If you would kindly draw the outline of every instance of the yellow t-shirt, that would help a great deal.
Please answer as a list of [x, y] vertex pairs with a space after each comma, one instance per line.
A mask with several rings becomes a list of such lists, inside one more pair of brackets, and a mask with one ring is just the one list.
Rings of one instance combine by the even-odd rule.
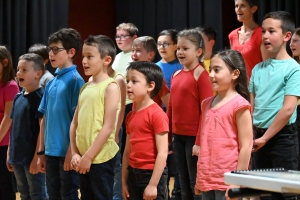
[[[112, 83], [118, 84], [111, 78], [109, 78], [104, 81], [97, 84], [98, 85], [89, 86], [89, 83], [86, 83], [81, 89], [78, 101], [78, 125], [76, 131], [76, 144], [81, 155], [83, 155], [90, 147], [92, 145], [103, 126], [104, 120], [104, 114], [105, 102], [104, 97], [105, 91], [108, 85]], [[113, 130], [108, 139], [98, 154], [94, 158], [92, 162], [94, 164], [98, 164], [103, 163], [113, 158], [116, 154], [118, 152], [119, 148], [115, 141], [115, 135], [117, 119]], [[118, 106], [118, 110], [116, 116], [116, 120], [118, 115], [120, 108], [120, 100]]]
[[205, 58], [204, 63], [205, 69], [206, 69], [208, 73], [210, 73], [209, 69], [210, 65], [210, 59], [206, 60]]

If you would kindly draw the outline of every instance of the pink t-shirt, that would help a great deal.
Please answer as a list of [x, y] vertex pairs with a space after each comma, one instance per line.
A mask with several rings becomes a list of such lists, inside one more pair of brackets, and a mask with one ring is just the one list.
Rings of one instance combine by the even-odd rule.
[[238, 32], [241, 28], [236, 29], [232, 31], [229, 35], [229, 39], [231, 43], [231, 49], [239, 51], [242, 55], [244, 59], [246, 65], [247, 75], [249, 79], [250, 79], [252, 71], [255, 65], [262, 61], [262, 57], [260, 48], [262, 40], [262, 29], [259, 25], [253, 32], [251, 37], [250, 38], [246, 43], [242, 44], [240, 44], [239, 39]]
[[[16, 82], [14, 81], [10, 81], [3, 87], [2, 88], [3, 83], [1, 81], [0, 84], [0, 118], [1, 122], [2, 122], [4, 115], [5, 107], [5, 103], [11, 101], [13, 101], [15, 96], [19, 91], [19, 88]], [[10, 128], [0, 143], [0, 146], [7, 146], [9, 142]]]
[[236, 113], [239, 109], [247, 107], [251, 111], [250, 103], [240, 95], [237, 95], [222, 106], [216, 109], [212, 109], [211, 106], [214, 97], [210, 97], [203, 101], [201, 106], [202, 108], [203, 123], [200, 139], [200, 153], [198, 158], [197, 169], [196, 187], [202, 191], [219, 190], [226, 190], [228, 186], [224, 182], [224, 173], [236, 170], [238, 160], [239, 152], [238, 131], [236, 121]]

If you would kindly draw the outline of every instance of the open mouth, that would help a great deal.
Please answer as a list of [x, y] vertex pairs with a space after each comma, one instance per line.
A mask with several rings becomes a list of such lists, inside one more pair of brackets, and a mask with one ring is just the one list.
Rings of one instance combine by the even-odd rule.
[[24, 79], [23, 78], [19, 78], [18, 80], [20, 83], [24, 81]]

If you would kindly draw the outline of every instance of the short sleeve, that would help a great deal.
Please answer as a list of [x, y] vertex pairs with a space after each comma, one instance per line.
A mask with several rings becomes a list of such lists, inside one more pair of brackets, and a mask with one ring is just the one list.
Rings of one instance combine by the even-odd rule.
[[19, 88], [16, 82], [14, 81], [10, 81], [5, 87], [4, 98], [4, 102], [6, 102], [13, 101], [15, 96], [19, 91]]
[[234, 113], [235, 113], [239, 110], [243, 108], [245, 108], [249, 109], [250, 113], [252, 113], [252, 109], [250, 104], [246, 99], [241, 96], [240, 97], [239, 99], [234, 102]]
[[169, 121], [167, 116], [165, 112], [162, 111], [164, 110], [160, 110], [154, 113], [153, 112], [152, 119], [152, 125], [154, 133], [156, 134], [164, 132], [169, 132]]
[[130, 111], [127, 115], [125, 121], [126, 129], [126, 134], [130, 134], [131, 133], [127, 132], [129, 130], [128, 127], [129, 119], [131, 118], [132, 114], [133, 111]]
[[254, 67], [254, 70], [253, 68], [249, 83], [248, 89], [250, 93], [255, 93], [254, 86], [254, 78], [256, 74], [255, 71], [256, 67]]
[[288, 75], [286, 78], [285, 95], [300, 96], [300, 66], [296, 66]]

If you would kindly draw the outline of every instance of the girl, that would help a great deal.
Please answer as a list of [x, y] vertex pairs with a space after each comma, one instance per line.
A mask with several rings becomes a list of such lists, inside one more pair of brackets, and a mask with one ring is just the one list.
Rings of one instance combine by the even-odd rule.
[[244, 23], [241, 27], [234, 30], [229, 34], [229, 37], [231, 49], [238, 50], [242, 55], [245, 61], [248, 78], [250, 79], [251, 75], [251, 72], [255, 65], [262, 61], [267, 59], [267, 53], [264, 46], [262, 42], [262, 30], [260, 26], [254, 21], [253, 15], [257, 12], [258, 8], [258, 0], [235, 0], [235, 11], [237, 15], [237, 21]]
[[212, 56], [209, 78], [213, 89], [218, 94], [214, 97], [211, 97], [203, 101], [201, 106], [202, 112], [202, 129], [200, 137], [200, 151], [197, 166], [197, 179], [195, 189], [196, 194], [202, 193], [202, 200], [222, 200], [224, 196], [228, 197], [227, 192], [228, 188], [235, 186], [226, 186], [224, 182], [224, 173], [229, 171], [238, 170], [247, 170], [250, 158], [252, 147], [252, 141], [253, 137], [252, 132], [251, 109], [249, 101], [249, 93], [247, 87], [247, 78], [245, 66], [241, 53], [234, 50], [224, 50]]
[[172, 82], [168, 112], [168, 116], [170, 120], [170, 133], [173, 133], [173, 150], [175, 163], [178, 171], [181, 189], [181, 195], [182, 199], [201, 199], [201, 197], [194, 194], [194, 189], [196, 178], [196, 166], [198, 157], [192, 155], [192, 150], [196, 140], [197, 133], [201, 128], [200, 118], [201, 112], [200, 106], [203, 99], [213, 95], [213, 92], [210, 86], [207, 72], [204, 68], [203, 63], [200, 63], [204, 54], [204, 44], [203, 39], [197, 30], [193, 29], [181, 31], [178, 35], [177, 52], [177, 56], [181, 65], [183, 65], [183, 69], [176, 71], [172, 77]]
[[177, 31], [172, 29], [167, 29], [169, 30], [164, 30], [158, 35], [157, 46], [158, 51], [162, 59], [158, 62], [156, 63], [162, 70], [164, 74], [164, 79], [166, 80], [169, 90], [170, 88], [171, 82], [171, 77], [174, 72], [178, 70], [182, 69], [182, 65], [181, 65], [176, 57], [177, 43]]
[[[300, 58], [299, 60], [300, 54], [300, 27], [298, 28], [296, 28], [293, 35], [291, 39], [290, 46], [293, 56], [293, 57], [300, 65]], [[297, 112], [297, 118], [296, 120], [298, 132], [298, 139], [299, 143], [297, 144], [300, 144], [300, 104], [300, 100], [298, 101]], [[300, 170], [300, 161], [299, 164], [298, 170]], [[299, 156], [300, 154], [300, 145], [299, 146]]]
[[4, 46], [0, 46], [0, 118], [1, 122], [0, 127], [0, 178], [0, 188], [2, 196], [2, 199], [9, 200], [15, 200], [16, 197], [15, 194], [12, 182], [12, 173], [7, 170], [6, 164], [7, 152], [9, 140], [11, 121], [10, 114], [14, 97], [19, 91], [18, 85], [14, 79], [15, 75], [13, 68], [12, 59], [10, 54], [8, 50]]

